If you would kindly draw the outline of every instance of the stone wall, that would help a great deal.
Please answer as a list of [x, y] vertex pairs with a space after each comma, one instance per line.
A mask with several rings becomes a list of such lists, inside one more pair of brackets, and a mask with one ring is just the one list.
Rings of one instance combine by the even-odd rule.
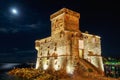
[[[54, 71], [55, 70], [65, 69], [67, 72], [68, 73], [73, 73], [76, 65], [80, 62], [80, 58], [83, 59], [85, 59], [95, 66], [101, 69], [102, 69], [102, 58], [100, 58], [101, 56], [101, 46], [100, 37], [95, 35], [93, 35], [86, 33], [81, 33], [81, 31], [79, 29], [79, 22], [80, 14], [78, 13], [65, 8], [64, 8], [50, 16], [51, 24], [51, 36], [43, 39], [37, 40], [35, 42], [35, 47], [38, 52], [37, 55], [36, 69], [46, 70], [50, 70], [49, 69]], [[95, 62], [96, 61], [98, 62]]]
[[103, 63], [101, 55], [101, 41], [99, 36], [93, 35], [86, 33], [81, 33], [83, 34], [84, 48], [84, 59], [86, 59], [87, 60], [95, 66], [103, 71], [104, 71], [103, 66], [103, 64], [101, 63]]

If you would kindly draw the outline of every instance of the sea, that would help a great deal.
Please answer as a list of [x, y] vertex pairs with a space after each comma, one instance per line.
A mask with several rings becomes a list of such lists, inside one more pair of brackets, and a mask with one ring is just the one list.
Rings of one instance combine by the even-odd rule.
[[15, 68], [32, 68], [30, 67], [34, 68], [35, 67], [35, 63], [0, 63], [0, 80], [15, 80], [13, 77], [13, 76], [8, 75], [7, 72]]

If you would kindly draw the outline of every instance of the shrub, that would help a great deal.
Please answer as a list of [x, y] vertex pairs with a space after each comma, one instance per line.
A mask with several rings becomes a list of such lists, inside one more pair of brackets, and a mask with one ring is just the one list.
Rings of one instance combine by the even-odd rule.
[[88, 68], [89, 73], [90, 72], [92, 72], [94, 71], [90, 68]]

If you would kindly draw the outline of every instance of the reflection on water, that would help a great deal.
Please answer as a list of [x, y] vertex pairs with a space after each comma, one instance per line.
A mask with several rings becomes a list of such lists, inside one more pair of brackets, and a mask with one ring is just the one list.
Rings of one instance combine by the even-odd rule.
[[8, 68], [6, 69], [10, 68], [14, 68], [12, 67], [19, 65], [19, 63], [9, 63], [5, 64], [2, 64], [0, 67], [0, 69], [5, 69]]
[[13, 69], [14, 68], [26, 68], [35, 67], [35, 64], [33, 63], [0, 63], [0, 80], [16, 80], [11, 76], [7, 75], [7, 72]]
[[7, 75], [7, 73], [3, 73], [1, 74], [0, 75], [0, 80], [14, 80], [12, 76]]

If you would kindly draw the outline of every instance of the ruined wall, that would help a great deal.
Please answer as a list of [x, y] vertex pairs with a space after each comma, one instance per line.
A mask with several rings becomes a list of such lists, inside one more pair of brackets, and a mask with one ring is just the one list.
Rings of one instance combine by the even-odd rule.
[[104, 65], [100, 62], [104, 62], [102, 61], [101, 52], [101, 41], [99, 36], [93, 35], [86, 33], [81, 33], [83, 34], [84, 48], [84, 59], [88, 60], [88, 61], [98, 68], [99, 68], [103, 71], [104, 71], [103, 66]]
[[84, 33], [82, 33], [83, 35], [84, 47], [85, 51], [84, 58], [87, 58], [88, 55], [101, 55], [101, 46], [100, 37], [98, 36], [93, 35]]

